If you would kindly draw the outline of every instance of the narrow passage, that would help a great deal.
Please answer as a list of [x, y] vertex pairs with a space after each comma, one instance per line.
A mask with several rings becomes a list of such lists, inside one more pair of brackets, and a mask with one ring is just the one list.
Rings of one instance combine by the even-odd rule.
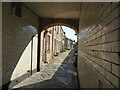
[[22, 90], [24, 88], [79, 88], [78, 83], [76, 68], [73, 63], [74, 61], [74, 51], [72, 50], [68, 50], [70, 51], [67, 51], [63, 53], [61, 53], [53, 59], [51, 60], [49, 64], [44, 65], [44, 66], [41, 71], [34, 74], [20, 83], [13, 87], [14, 88], [18, 88]]

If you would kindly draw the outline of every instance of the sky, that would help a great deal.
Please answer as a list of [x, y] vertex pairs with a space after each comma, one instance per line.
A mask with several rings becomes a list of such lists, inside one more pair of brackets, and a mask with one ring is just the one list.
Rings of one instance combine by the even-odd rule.
[[75, 35], [75, 31], [72, 29], [68, 27], [64, 26], [62, 26], [63, 30], [64, 31], [67, 38], [77, 41], [77, 36]]

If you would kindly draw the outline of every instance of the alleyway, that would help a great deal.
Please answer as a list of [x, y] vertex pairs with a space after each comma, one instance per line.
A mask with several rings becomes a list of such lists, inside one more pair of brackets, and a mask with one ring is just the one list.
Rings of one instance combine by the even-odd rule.
[[[70, 2], [67, 0], [64, 2], [57, 2], [54, 0], [51, 2], [21, 2], [24, 0], [20, 0], [20, 2], [0, 2], [0, 7], [1, 5], [0, 12], [1, 10], [0, 17], [1, 21], [0, 23], [1, 27], [0, 38], [0, 42], [2, 42], [0, 45], [0, 72], [1, 70], [0, 79], [1, 77], [0, 87], [4, 90], [18, 89], [23, 90], [27, 88], [34, 90], [42, 88], [74, 88], [79, 89], [90, 88], [97, 88], [101, 90], [106, 89], [110, 89], [112, 88], [116, 90], [120, 90], [120, 12], [119, 14], [120, 8], [120, 2], [117, 2], [117, 0], [113, 0], [109, 2], [103, 2], [103, 0], [100, 2]], [[74, 54], [72, 48], [76, 49], [77, 60], [77, 68], [73, 65], [74, 59]], [[62, 27], [67, 27], [75, 31], [73, 33], [69, 30], [63, 31], [66, 30]], [[72, 38], [67, 37], [67, 31], [69, 34]], [[77, 40], [73, 39], [72, 34], [75, 36]], [[81, 81], [78, 83], [78, 79]], [[10, 1], [16, 1], [12, 0]]]
[[74, 54], [73, 50], [70, 50], [63, 53], [60, 53], [58, 56], [53, 59], [52, 59], [50, 63], [45, 65], [44, 66], [41, 71], [34, 74], [20, 83], [13, 87], [14, 88], [18, 88], [22, 90], [24, 88], [79, 88], [78, 83], [76, 68], [75, 68], [73, 63], [74, 59]]

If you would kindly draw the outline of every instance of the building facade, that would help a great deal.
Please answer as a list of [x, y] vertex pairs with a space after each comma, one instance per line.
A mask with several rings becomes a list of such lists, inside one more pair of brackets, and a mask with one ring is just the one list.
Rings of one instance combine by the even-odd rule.
[[74, 44], [72, 43], [75, 42], [70, 39], [66, 37], [65, 38], [65, 46], [67, 50], [68, 50], [72, 49]]
[[59, 53], [64, 49], [65, 45], [65, 33], [62, 28], [61, 26], [54, 26], [47, 29], [48, 30], [43, 30], [41, 33], [41, 64], [44, 63], [49, 63], [50, 62], [50, 58], [51, 59], [58, 55], [58, 53]]

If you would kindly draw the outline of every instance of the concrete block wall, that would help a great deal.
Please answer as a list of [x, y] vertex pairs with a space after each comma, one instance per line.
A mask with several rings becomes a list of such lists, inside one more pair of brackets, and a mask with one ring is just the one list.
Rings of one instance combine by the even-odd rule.
[[[11, 7], [12, 3], [6, 2], [2, 4], [2, 17], [3, 15], [2, 19], [3, 23], [2, 21], [2, 40], [3, 44], [2, 42], [3, 47], [2, 48], [3, 52], [2, 56], [3, 54], [2, 71], [3, 75], [2, 79], [3, 77], [2, 84], [5, 86], [3, 87], [7, 87], [12, 76], [12, 74], [16, 66], [19, 61], [19, 60], [21, 57], [21, 56], [26, 48], [30, 42], [33, 35], [37, 34], [39, 26], [39, 21], [38, 16], [34, 14], [34, 13], [24, 6], [22, 4], [22, 10], [21, 17], [18, 17], [11, 13]], [[20, 67], [22, 68], [18, 71], [21, 71], [27, 68], [25, 68]], [[26, 65], [28, 65], [27, 62]], [[27, 71], [26, 72], [27, 74]]]
[[91, 27], [86, 27], [86, 29], [81, 30], [78, 37], [79, 41], [78, 49], [79, 48], [78, 70], [81, 88], [113, 88], [120, 89], [120, 5], [119, 3], [115, 3], [111, 2], [113, 3], [103, 3], [100, 7], [100, 9], [98, 13], [97, 14], [97, 18], [93, 25], [89, 26]]

